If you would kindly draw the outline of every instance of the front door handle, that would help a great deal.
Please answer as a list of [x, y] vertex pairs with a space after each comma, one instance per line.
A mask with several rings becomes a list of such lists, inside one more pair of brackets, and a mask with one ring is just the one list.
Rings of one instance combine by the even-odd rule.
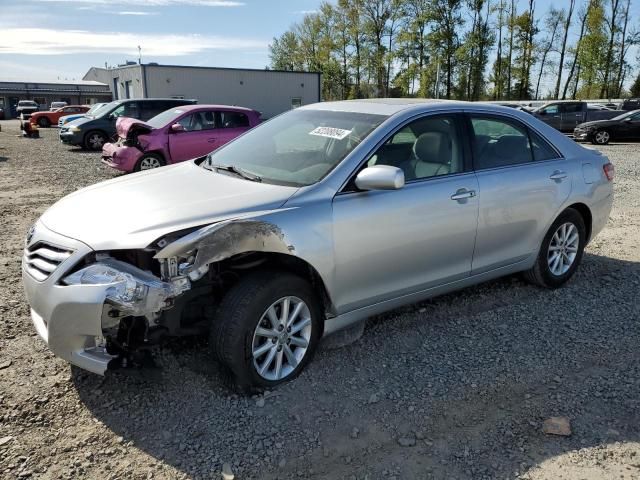
[[216, 138], [210, 138], [206, 140], [208, 141], [206, 142], [210, 143], [214, 143], [216, 140]]
[[567, 177], [567, 173], [558, 169], [551, 174], [549, 178], [553, 180], [561, 180]]
[[451, 196], [451, 200], [454, 200], [458, 201], [463, 200], [470, 198], [472, 198], [476, 196], [476, 192], [473, 190], [469, 190], [462, 188], [464, 189], [459, 189], [456, 193]]

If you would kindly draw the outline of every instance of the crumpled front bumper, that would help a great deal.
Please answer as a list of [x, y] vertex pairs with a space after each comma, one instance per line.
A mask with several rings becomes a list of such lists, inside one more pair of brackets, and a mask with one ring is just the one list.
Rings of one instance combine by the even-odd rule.
[[102, 162], [115, 169], [127, 172], [131, 172], [134, 171], [135, 167], [143, 152], [141, 152], [137, 147], [129, 147], [112, 143], [107, 143], [103, 146], [102, 155]]
[[31, 317], [37, 332], [55, 355], [86, 370], [99, 374], [104, 374], [114, 356], [107, 354], [102, 345], [102, 317], [108, 285], [88, 285], [66, 286], [60, 283], [72, 267], [93, 250], [81, 242], [58, 234], [46, 228], [42, 223], [38, 222], [28, 248], [38, 245], [47, 245], [72, 251], [71, 255], [60, 263], [54, 271], [44, 280], [37, 280], [29, 271], [29, 258], [26, 251], [22, 264], [22, 276], [26, 297], [31, 310]]

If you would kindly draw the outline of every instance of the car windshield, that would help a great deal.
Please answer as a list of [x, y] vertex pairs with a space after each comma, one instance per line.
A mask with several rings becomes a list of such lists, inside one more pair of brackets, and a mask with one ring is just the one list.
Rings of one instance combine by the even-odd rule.
[[99, 104], [95, 104], [88, 110], [86, 114], [89, 115], [96, 115], [101, 109], [107, 105], [108, 104], [100, 103]]
[[614, 120], [622, 120], [626, 118], [634, 115], [640, 113], [640, 110], [633, 110], [635, 111], [626, 112], [611, 119]]
[[17, 103], [19, 104], [17, 105], [22, 106], [35, 106], [36, 104], [35, 102], [31, 101], [21, 101]]
[[179, 109], [170, 109], [158, 114], [145, 122], [154, 128], [160, 128], [165, 126], [172, 122], [176, 118], [184, 112], [184, 110], [177, 108]]
[[210, 154], [205, 162], [201, 164], [204, 168], [215, 170], [216, 166], [243, 172], [264, 182], [296, 186], [310, 185], [319, 181], [337, 165], [380, 124], [387, 118], [387, 116], [361, 113], [298, 109], [278, 116], [249, 131], [224, 147]]
[[92, 114], [92, 116], [96, 118], [98, 117], [102, 117], [106, 115], [121, 104], [121, 102], [119, 101], [114, 101], [106, 104], [102, 107]]

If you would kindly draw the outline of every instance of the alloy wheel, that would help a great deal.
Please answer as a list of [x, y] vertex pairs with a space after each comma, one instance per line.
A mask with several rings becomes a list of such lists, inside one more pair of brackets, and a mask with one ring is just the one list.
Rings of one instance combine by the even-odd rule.
[[92, 134], [89, 138], [89, 143], [92, 148], [92, 149], [97, 150], [102, 148], [105, 142], [103, 137], [101, 134], [95, 133], [96, 134]]
[[600, 144], [604, 144], [608, 143], [610, 138], [610, 134], [606, 131], [600, 131], [596, 132], [595, 137], [596, 143]]
[[158, 168], [162, 166], [161, 162], [157, 158], [153, 157], [144, 157], [140, 162], [140, 170], [146, 170], [151, 169]]
[[258, 375], [267, 380], [274, 381], [280, 380], [291, 374], [301, 362], [308, 350], [312, 331], [312, 323], [310, 310], [304, 301], [297, 297], [287, 296], [276, 301], [264, 312], [254, 332], [252, 347], [253, 364]]
[[560, 276], [565, 274], [570, 269], [574, 262], [579, 248], [580, 236], [577, 227], [572, 223], [567, 222], [559, 226], [551, 239], [548, 250], [547, 259], [548, 266], [551, 273], [556, 276]]

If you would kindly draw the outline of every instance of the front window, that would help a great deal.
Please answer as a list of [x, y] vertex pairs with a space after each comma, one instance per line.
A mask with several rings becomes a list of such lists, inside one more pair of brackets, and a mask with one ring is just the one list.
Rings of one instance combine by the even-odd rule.
[[185, 116], [177, 122], [182, 125], [185, 131], [189, 132], [194, 131], [210, 130], [215, 128], [215, 119], [214, 112], [210, 111], [201, 111]]
[[122, 104], [117, 108], [111, 112], [111, 117], [117, 118], [121, 116], [133, 118], [139, 118], [138, 104], [135, 102], [128, 102], [123, 104]]
[[398, 131], [383, 145], [376, 152], [367, 162], [367, 166], [380, 165], [391, 165], [403, 170], [406, 181], [459, 173], [464, 170], [462, 151], [462, 142], [459, 136], [454, 116], [446, 115], [425, 117], [410, 123]]
[[361, 113], [298, 109], [281, 115], [251, 130], [236, 140], [210, 154], [207, 160], [202, 166], [209, 169], [213, 165], [220, 165], [236, 167], [259, 177], [265, 182], [299, 186], [310, 185], [319, 181], [338, 164], [379, 125], [387, 118], [386, 116]]

